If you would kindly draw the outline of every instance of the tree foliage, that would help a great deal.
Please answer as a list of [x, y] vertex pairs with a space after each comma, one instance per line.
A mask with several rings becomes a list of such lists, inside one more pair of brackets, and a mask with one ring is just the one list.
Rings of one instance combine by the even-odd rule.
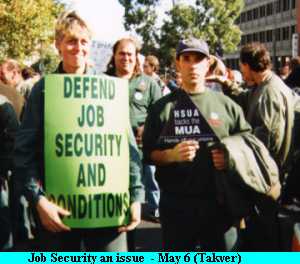
[[0, 57], [11, 57], [20, 60], [28, 59], [33, 55], [39, 54], [53, 43], [53, 30], [56, 16], [63, 10], [63, 5], [54, 0], [0, 0]]
[[[166, 18], [159, 29], [155, 28], [157, 17], [152, 15], [149, 23], [147, 17], [148, 11], [153, 9], [155, 15], [155, 8], [160, 1], [119, 1], [125, 8], [125, 27], [129, 30], [135, 30], [142, 38], [144, 42], [144, 53], [153, 53], [161, 58], [161, 63], [168, 66], [172, 63], [177, 43], [182, 38], [192, 35], [196, 37], [205, 39], [210, 43], [211, 52], [214, 52], [221, 47], [224, 52], [231, 52], [236, 49], [241, 37], [241, 33], [239, 29], [234, 23], [235, 19], [239, 16], [244, 4], [244, 0], [203, 0], [195, 1], [195, 5], [188, 5], [183, 3], [186, 1], [175, 1], [172, 9], [166, 13]], [[139, 16], [139, 10], [143, 10], [146, 12]], [[138, 4], [132, 5], [131, 2], [139, 2]], [[151, 43], [149, 41], [150, 37]]]
[[142, 37], [144, 44], [142, 48], [142, 52], [151, 53], [156, 50], [156, 45], [158, 41], [158, 30], [156, 26], [157, 16], [156, 7], [160, 0], [118, 0], [123, 5], [125, 9], [124, 22], [124, 26], [126, 30], [130, 31], [134, 31]]

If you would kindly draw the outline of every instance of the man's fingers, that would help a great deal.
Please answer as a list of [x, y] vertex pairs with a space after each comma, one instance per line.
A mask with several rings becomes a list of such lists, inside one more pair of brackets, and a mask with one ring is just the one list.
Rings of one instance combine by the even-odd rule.
[[55, 221], [54, 221], [50, 219], [48, 221], [44, 222], [43, 223], [43, 227], [44, 225], [45, 229], [51, 232], [59, 232], [60, 230]]
[[182, 155], [184, 155], [188, 153], [194, 153], [199, 149], [199, 145], [196, 141], [196, 145], [195, 143], [191, 143], [191, 144], [185, 142], [186, 144], [181, 145], [179, 149], [179, 153]]
[[57, 216], [52, 219], [48, 219], [47, 221], [43, 223], [44, 227], [49, 231], [54, 232], [58, 232], [69, 231], [71, 230], [68, 226], [64, 225], [59, 216]]
[[223, 154], [224, 153], [223, 150], [219, 149], [215, 149], [211, 150], [211, 153], [214, 154]]
[[224, 152], [223, 150], [219, 149], [214, 149], [210, 152], [212, 153], [212, 158], [214, 166], [217, 170], [222, 170], [226, 169], [225, 159]]
[[61, 222], [62, 223], [57, 223], [58, 232], [69, 231], [71, 230], [71, 228], [67, 226]]
[[193, 140], [187, 140], [189, 141], [184, 141], [178, 144], [173, 148], [173, 153], [172, 151], [173, 156], [173, 160], [178, 162], [191, 161], [193, 160], [196, 154], [196, 152], [199, 148], [199, 144], [197, 141]]
[[179, 153], [183, 153], [182, 154], [190, 152], [195, 152], [197, 149], [195, 147], [191, 146], [185, 146], [179, 150]]
[[223, 165], [215, 165], [215, 168], [218, 170], [225, 170], [226, 167]]
[[51, 232], [55, 232], [55, 228], [52, 222], [51, 224], [51, 221], [42, 221], [42, 224], [45, 229]]
[[220, 156], [215, 156], [214, 158], [213, 156], [213, 160], [216, 164], [216, 162], [221, 163], [219, 162], [224, 162], [224, 158]]
[[54, 219], [56, 227], [58, 230], [59, 231], [70, 231], [71, 229], [62, 222], [61, 218], [57, 215], [58, 216]]
[[196, 154], [195, 150], [194, 152], [189, 152], [185, 153], [182, 155], [182, 159], [187, 161], [191, 161], [195, 158]]
[[132, 221], [129, 225], [120, 227], [118, 229], [119, 232], [126, 232], [134, 230], [139, 224], [141, 222], [137, 220], [133, 220], [135, 221]]
[[58, 206], [56, 206], [57, 208], [58, 213], [63, 216], [70, 216], [70, 212], [66, 210], [65, 209]]
[[45, 198], [41, 198], [40, 202], [39, 200], [38, 211], [43, 225], [48, 231], [55, 232], [70, 231], [71, 229], [62, 222], [60, 216], [69, 216], [70, 212], [62, 208], [51, 202], [50, 202]]
[[217, 82], [222, 84], [223, 83], [226, 81], [227, 77], [222, 75], [212, 75], [205, 78], [206, 81], [210, 81]]
[[185, 141], [181, 143], [183, 146], [189, 146], [197, 148], [199, 148], [199, 143], [197, 141], [193, 140], [187, 140], [189, 141]]

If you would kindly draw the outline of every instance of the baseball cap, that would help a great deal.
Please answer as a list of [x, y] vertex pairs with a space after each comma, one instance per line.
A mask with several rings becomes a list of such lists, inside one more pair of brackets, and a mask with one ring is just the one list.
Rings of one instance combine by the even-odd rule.
[[194, 38], [195, 37], [190, 37], [190, 38], [182, 40], [180, 40], [176, 50], [176, 58], [178, 58], [182, 53], [189, 52], [196, 52], [201, 53], [208, 57], [209, 55], [209, 48], [207, 43], [203, 40]]

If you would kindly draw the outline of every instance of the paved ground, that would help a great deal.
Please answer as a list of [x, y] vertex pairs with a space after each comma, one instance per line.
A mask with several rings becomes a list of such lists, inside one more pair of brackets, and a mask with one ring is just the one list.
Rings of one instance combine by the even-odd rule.
[[143, 221], [139, 226], [136, 233], [136, 251], [161, 251], [162, 246], [161, 237], [161, 231], [160, 224], [158, 224], [146, 221]]
[[136, 251], [161, 251], [162, 247], [161, 234], [161, 229], [160, 224], [151, 222], [146, 220], [145, 205], [143, 205], [142, 216], [143, 221], [142, 222], [138, 227], [136, 233]]

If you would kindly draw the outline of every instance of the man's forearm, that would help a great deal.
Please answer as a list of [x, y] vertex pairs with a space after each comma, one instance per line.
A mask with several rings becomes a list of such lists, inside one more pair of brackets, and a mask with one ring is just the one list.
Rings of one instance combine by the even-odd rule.
[[167, 149], [165, 150], [155, 150], [151, 152], [150, 157], [154, 164], [157, 165], [167, 165], [171, 163], [175, 162], [173, 155], [173, 149]]

